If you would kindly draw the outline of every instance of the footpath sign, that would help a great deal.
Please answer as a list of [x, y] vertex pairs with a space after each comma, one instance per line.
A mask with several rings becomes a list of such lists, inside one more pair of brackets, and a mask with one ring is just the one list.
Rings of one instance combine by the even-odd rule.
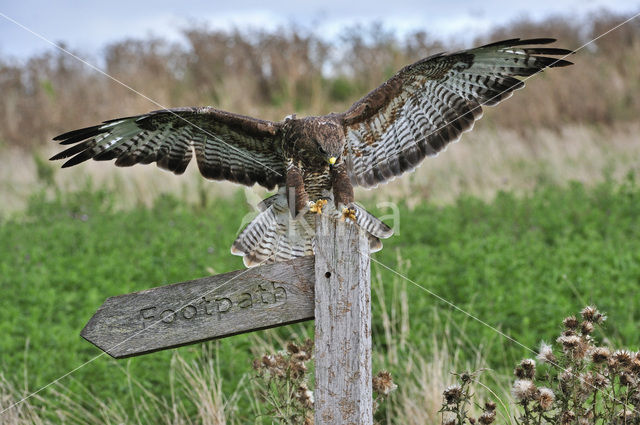
[[315, 319], [315, 424], [372, 424], [370, 274], [369, 244], [366, 235], [356, 226], [321, 215], [316, 219], [316, 255], [154, 288], [138, 292], [108, 298], [89, 321], [80, 335], [114, 358], [124, 358], [214, 339]]

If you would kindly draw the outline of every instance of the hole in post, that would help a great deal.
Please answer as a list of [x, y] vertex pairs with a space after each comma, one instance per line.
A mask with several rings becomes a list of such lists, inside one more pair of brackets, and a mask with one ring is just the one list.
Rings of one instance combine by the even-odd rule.
[[331, 276], [331, 272], [328, 272], [328, 270], [325, 274], [326, 279], [327, 278], [330, 278]]

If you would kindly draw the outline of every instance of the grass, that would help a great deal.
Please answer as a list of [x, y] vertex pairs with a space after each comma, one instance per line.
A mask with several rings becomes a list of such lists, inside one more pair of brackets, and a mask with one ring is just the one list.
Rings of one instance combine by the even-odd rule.
[[[540, 340], [555, 337], [558, 317], [593, 302], [610, 315], [608, 337], [632, 349], [638, 349], [637, 331], [640, 301], [634, 294], [640, 281], [640, 188], [631, 175], [622, 183], [607, 181], [590, 188], [577, 183], [565, 186], [542, 185], [524, 197], [501, 192], [492, 202], [463, 196], [454, 204], [442, 206], [425, 203], [410, 206], [400, 203], [400, 230], [374, 258], [528, 346], [536, 347]], [[227, 253], [242, 215], [250, 210], [240, 195], [225, 199], [207, 199], [203, 205], [184, 203], [169, 195], [158, 197], [150, 208], [116, 209], [117, 194], [89, 185], [84, 190], [47, 197], [42, 192], [33, 196], [23, 213], [5, 216], [0, 223], [0, 353], [0, 369], [11, 382], [22, 381], [22, 371], [26, 369], [29, 388], [36, 389], [100, 353], [77, 335], [87, 320], [107, 296], [241, 268], [241, 260]], [[521, 357], [532, 355], [520, 346], [503, 339], [492, 330], [434, 298], [424, 290], [375, 265], [377, 302], [373, 307], [373, 335], [376, 367], [390, 369], [401, 386], [417, 379], [416, 358], [431, 358], [437, 350], [433, 346], [434, 337], [465, 362], [472, 362], [481, 352], [488, 367], [507, 372]], [[72, 393], [89, 393], [98, 400], [118, 400], [124, 412], [132, 412], [134, 401], [145, 392], [171, 398], [168, 369], [172, 352], [161, 352], [119, 363], [103, 356], [75, 372], [65, 384]], [[219, 341], [217, 356], [223, 394], [234, 394], [241, 378], [249, 371], [256, 337], [244, 335]], [[309, 333], [309, 326], [297, 325], [262, 334], [276, 340]], [[195, 358], [198, 348], [186, 347], [175, 350], [188, 361]], [[135, 378], [141, 387], [131, 387], [125, 371]], [[39, 394], [44, 400], [53, 396], [49, 389]], [[197, 409], [191, 405], [187, 412], [194, 415]]]

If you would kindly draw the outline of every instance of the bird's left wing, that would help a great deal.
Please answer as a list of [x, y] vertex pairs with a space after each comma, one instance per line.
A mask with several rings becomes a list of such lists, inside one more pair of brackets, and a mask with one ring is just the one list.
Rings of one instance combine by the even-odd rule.
[[259, 184], [269, 189], [284, 183], [285, 173], [285, 161], [282, 153], [280, 124], [218, 110], [210, 107], [180, 108], [155, 111], [142, 115], [111, 120], [98, 125], [68, 132], [53, 138], [64, 145], [75, 145], [50, 158], [54, 160], [69, 158], [62, 167], [69, 167], [90, 159], [99, 160], [115, 160], [116, 166], [130, 166], [138, 163], [147, 164], [154, 162], [160, 167], [178, 174], [183, 174], [195, 151], [197, 163], [201, 174], [207, 178], [220, 180], [224, 179], [248, 185]]
[[556, 41], [552, 39], [511, 39], [456, 53], [435, 55], [421, 60], [402, 69], [389, 80], [357, 102], [345, 113], [341, 115], [347, 139], [343, 155], [352, 183], [365, 187], [371, 187], [413, 169], [427, 156], [435, 155], [450, 143], [457, 140], [463, 132], [471, 129], [475, 121], [482, 116], [482, 105], [494, 105], [511, 96], [513, 91], [523, 87], [524, 83], [518, 78], [532, 75], [547, 67], [556, 67], [570, 65], [568, 61], [540, 55], [566, 55], [572, 52], [564, 49], [536, 47]]

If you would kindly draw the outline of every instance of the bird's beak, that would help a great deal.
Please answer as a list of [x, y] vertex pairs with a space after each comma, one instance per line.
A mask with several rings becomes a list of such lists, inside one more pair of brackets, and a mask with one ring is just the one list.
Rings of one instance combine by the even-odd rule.
[[332, 157], [328, 159], [328, 161], [330, 165], [334, 165], [336, 162], [336, 157]]

